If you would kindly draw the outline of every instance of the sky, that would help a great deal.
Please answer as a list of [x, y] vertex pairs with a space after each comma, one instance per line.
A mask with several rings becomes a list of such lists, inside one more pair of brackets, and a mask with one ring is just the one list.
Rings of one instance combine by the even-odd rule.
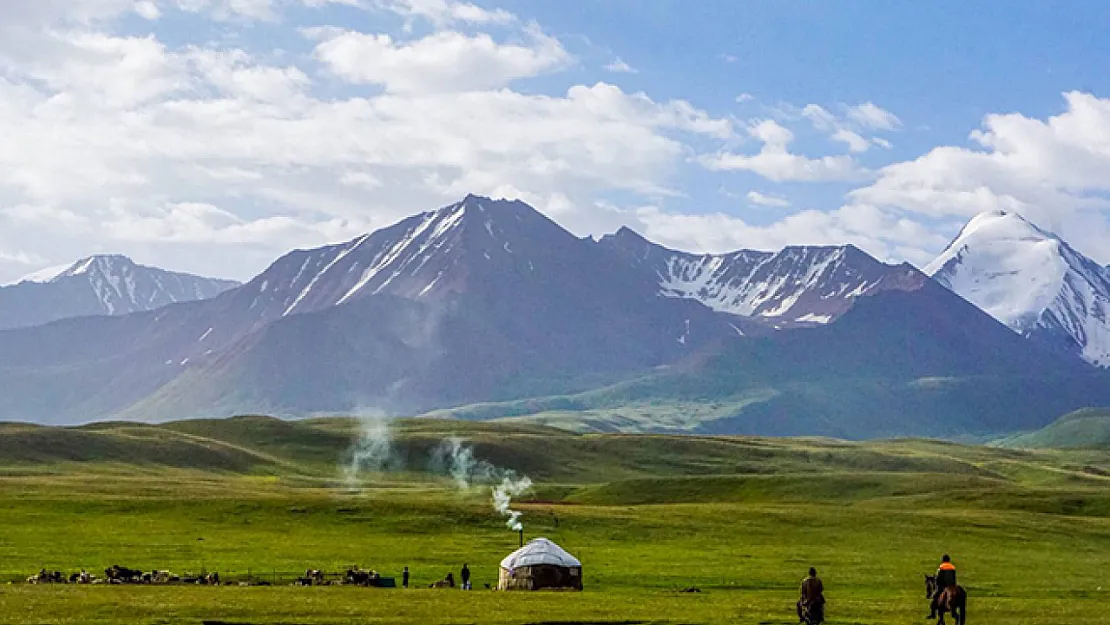
[[1101, 263], [1110, 263], [1110, 57], [1110, 4], [1089, 1], [1058, 3], [1007, 1], [870, 2], [595, 0], [0, 0], [0, 282], [96, 253], [126, 253], [138, 262], [211, 276], [249, 279], [286, 251], [343, 241], [474, 194], [523, 199], [578, 235], [603, 235], [625, 225], [669, 247], [701, 252], [853, 243], [883, 261], [926, 265], [978, 212], [1003, 209], [1021, 214]]

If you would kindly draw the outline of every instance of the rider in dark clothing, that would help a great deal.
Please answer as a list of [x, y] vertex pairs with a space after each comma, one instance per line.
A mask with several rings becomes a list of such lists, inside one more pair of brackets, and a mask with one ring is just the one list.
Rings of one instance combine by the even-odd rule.
[[809, 574], [803, 581], [801, 587], [801, 597], [797, 604], [797, 609], [799, 622], [804, 622], [803, 607], [810, 606], [812, 611], [821, 618], [816, 619], [819, 621], [823, 620], [823, 612], [825, 601], [823, 594], [823, 584], [817, 576], [815, 568], [810, 567]]
[[955, 567], [952, 563], [949, 555], [945, 554], [942, 558], [942, 562], [937, 572], [936, 579], [936, 586], [930, 607], [931, 607], [930, 619], [935, 619], [939, 600], [941, 595], [949, 588], [957, 585], [957, 572]]

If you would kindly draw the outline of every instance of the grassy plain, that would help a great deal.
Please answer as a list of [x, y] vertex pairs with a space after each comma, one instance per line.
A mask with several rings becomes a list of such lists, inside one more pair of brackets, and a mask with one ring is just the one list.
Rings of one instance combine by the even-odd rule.
[[[1103, 572], [1110, 553], [1110, 454], [1100, 451], [1016, 451], [924, 441], [896, 441], [859, 444], [834, 441], [575, 434], [531, 426], [422, 421], [400, 423], [394, 431], [397, 471], [365, 476], [355, 490], [339, 480], [339, 465], [351, 441], [353, 423], [338, 419], [289, 424], [259, 418], [152, 426], [111, 424], [75, 429], [0, 426], [0, 579], [14, 583], [0, 585], [0, 624], [159, 624], [502, 623], [792, 624], [797, 583], [810, 565], [818, 567], [826, 584], [831, 625], [924, 623], [923, 577], [943, 551], [953, 554], [970, 595], [969, 622], [1032, 625], [1105, 623], [1110, 616], [1110, 587]], [[459, 492], [447, 478], [426, 471], [432, 448], [452, 434], [471, 442], [479, 458], [532, 475], [538, 486], [523, 504], [527, 536], [550, 536], [584, 561], [586, 589], [583, 593], [495, 593], [482, 588], [496, 579], [498, 561], [518, 543], [491, 508], [486, 488]], [[394, 575], [409, 565], [415, 587], [423, 587], [466, 562], [475, 572], [475, 592], [328, 587], [30, 586], [19, 581], [40, 568], [99, 571], [111, 564], [181, 572], [220, 571], [225, 578], [283, 578], [309, 567], [337, 570], [356, 564]]]

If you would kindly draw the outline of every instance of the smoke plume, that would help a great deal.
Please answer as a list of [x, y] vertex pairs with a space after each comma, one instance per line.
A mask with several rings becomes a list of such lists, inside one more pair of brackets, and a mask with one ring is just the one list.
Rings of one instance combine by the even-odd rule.
[[531, 488], [533, 482], [526, 476], [516, 479], [510, 471], [499, 485], [493, 487], [493, 504], [495, 509], [504, 516], [508, 517], [506, 524], [511, 531], [519, 531], [523, 530], [523, 524], [520, 520], [522, 513], [510, 508], [512, 498], [522, 494]]
[[489, 485], [491, 489], [493, 506], [496, 511], [507, 518], [506, 526], [511, 530], [518, 531], [524, 529], [521, 520], [522, 512], [511, 509], [512, 499], [521, 495], [532, 487], [532, 480], [526, 476], [518, 476], [514, 470], [500, 468], [486, 461], [475, 457], [473, 447], [466, 445], [460, 438], [452, 438], [442, 441], [435, 451], [433, 457], [434, 465], [443, 468], [454, 480], [460, 490], [467, 490], [476, 485]]
[[358, 478], [362, 471], [377, 472], [387, 469], [394, 462], [393, 441], [389, 418], [381, 410], [359, 410], [359, 432], [350, 452], [350, 461], [344, 469], [345, 481], [350, 489], [357, 489], [359, 483]]

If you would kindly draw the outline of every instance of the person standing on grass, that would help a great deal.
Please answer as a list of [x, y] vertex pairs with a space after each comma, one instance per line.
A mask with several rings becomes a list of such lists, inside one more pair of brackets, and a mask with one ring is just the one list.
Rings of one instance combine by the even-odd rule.
[[409, 588], [409, 582], [410, 576], [409, 567], [405, 566], [403, 570], [402, 577], [402, 588]]
[[471, 588], [470, 582], [471, 574], [467, 564], [465, 562], [462, 568], [460, 576], [463, 590], [470, 590]]

